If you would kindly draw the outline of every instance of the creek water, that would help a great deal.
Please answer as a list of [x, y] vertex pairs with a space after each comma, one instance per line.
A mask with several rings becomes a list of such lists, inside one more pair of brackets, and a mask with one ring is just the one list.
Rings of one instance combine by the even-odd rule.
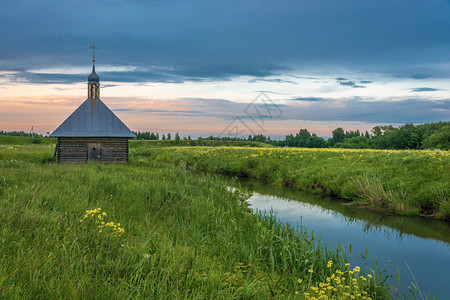
[[[253, 211], [272, 212], [280, 222], [288, 223], [295, 227], [300, 224], [307, 229], [308, 233], [312, 231], [319, 240], [331, 249], [340, 245], [346, 248], [346, 253], [352, 266], [358, 265], [364, 270], [365, 264], [363, 257], [368, 248], [367, 267], [372, 269], [375, 264], [381, 267], [390, 267], [393, 277], [388, 280], [389, 284], [398, 288], [404, 294], [410, 296], [408, 288], [415, 279], [420, 290], [424, 296], [429, 294], [440, 299], [450, 299], [450, 223], [418, 217], [395, 216], [347, 206], [335, 199], [327, 198], [285, 187], [267, 185], [255, 180], [239, 180], [239, 185], [255, 192], [247, 201]], [[400, 280], [397, 284], [397, 266], [399, 271]], [[421, 298], [418, 292], [416, 297]]]

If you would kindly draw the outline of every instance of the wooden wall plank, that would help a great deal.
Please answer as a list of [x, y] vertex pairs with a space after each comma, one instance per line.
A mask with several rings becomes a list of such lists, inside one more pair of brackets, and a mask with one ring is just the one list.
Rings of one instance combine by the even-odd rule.
[[88, 143], [97, 143], [101, 144], [101, 157], [98, 161], [106, 163], [128, 163], [128, 154], [129, 150], [128, 143], [128, 138], [58, 138], [58, 163], [88, 163], [88, 154], [87, 147]]

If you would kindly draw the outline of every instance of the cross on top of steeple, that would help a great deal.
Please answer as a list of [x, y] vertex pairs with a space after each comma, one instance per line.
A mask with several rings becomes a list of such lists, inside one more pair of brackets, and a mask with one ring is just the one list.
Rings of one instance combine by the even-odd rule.
[[93, 49], [93, 64], [95, 67], [95, 50], [98, 49], [100, 48], [98, 48], [94, 45], [88, 48]]

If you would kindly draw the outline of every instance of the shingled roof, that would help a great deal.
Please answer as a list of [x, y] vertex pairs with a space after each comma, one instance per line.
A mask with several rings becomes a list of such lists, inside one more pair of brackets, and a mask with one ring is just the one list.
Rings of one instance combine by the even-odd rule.
[[131, 138], [136, 137], [124, 123], [99, 99], [92, 100], [91, 98], [88, 98], [49, 136], [52, 137], [127, 137]]

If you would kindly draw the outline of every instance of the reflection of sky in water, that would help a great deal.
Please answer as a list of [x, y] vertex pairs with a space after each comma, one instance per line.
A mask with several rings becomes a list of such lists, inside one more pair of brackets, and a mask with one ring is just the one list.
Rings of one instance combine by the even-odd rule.
[[[431, 292], [440, 299], [450, 299], [449, 284], [450, 286], [450, 244], [433, 240], [421, 238], [408, 234], [403, 234], [397, 230], [382, 226], [367, 229], [367, 224], [363, 221], [350, 221], [340, 213], [303, 202], [291, 201], [272, 196], [262, 195], [255, 193], [248, 201], [254, 211], [268, 212], [273, 211], [277, 218], [294, 226], [301, 223], [309, 232], [313, 231], [315, 236], [320, 238], [321, 242], [335, 248], [339, 242], [348, 249], [348, 245], [352, 242], [352, 257], [350, 261], [352, 265], [362, 265], [363, 261], [359, 260], [360, 254], [364, 254], [367, 245], [369, 252], [369, 268], [372, 256], [377, 259], [380, 266], [385, 265], [388, 260], [392, 260], [392, 267], [391, 272], [395, 274], [397, 265], [400, 271], [400, 288], [405, 294], [412, 278], [404, 262], [408, 263], [417, 281], [422, 292]], [[393, 280], [391, 284], [396, 285]]]

